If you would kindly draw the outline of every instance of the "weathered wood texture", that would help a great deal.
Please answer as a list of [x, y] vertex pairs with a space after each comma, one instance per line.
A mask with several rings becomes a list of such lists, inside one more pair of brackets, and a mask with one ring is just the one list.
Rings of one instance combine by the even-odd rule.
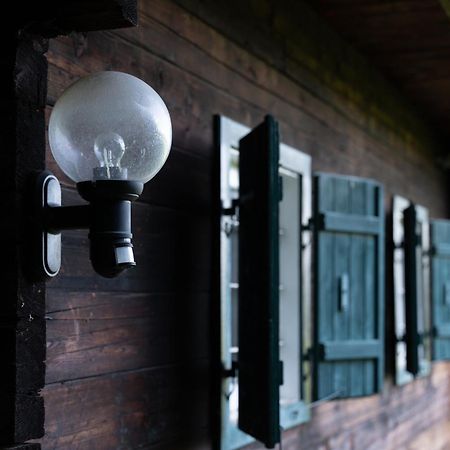
[[[297, 30], [296, 39], [289, 39], [281, 22], [249, 17], [253, 3], [261, 13], [271, 2], [246, 2], [243, 11], [233, 2], [204, 2], [192, 13], [198, 4], [186, 1], [184, 6], [165, 0], [140, 1], [140, 26], [135, 29], [92, 33], [51, 40], [49, 54], [48, 114], [62, 91], [78, 77], [100, 70], [113, 69], [133, 73], [150, 83], [167, 103], [174, 125], [174, 147], [165, 167], [148, 186], [133, 212], [134, 241], [138, 268], [113, 281], [96, 277], [89, 264], [86, 232], [67, 232], [63, 239], [63, 264], [61, 274], [47, 286], [47, 384], [43, 392], [46, 403], [46, 436], [40, 441], [44, 449], [121, 449], [148, 448], [164, 450], [211, 447], [209, 396], [210, 377], [211, 245], [211, 181], [213, 138], [212, 117], [217, 112], [254, 127], [268, 111], [280, 121], [283, 141], [311, 154], [315, 169], [375, 178], [386, 186], [386, 204], [396, 192], [428, 207], [433, 217], [447, 215], [446, 175], [433, 163], [433, 136], [396, 93], [337, 38], [330, 53], [330, 32], [324, 33], [320, 52], [336, 67], [349, 67], [360, 81], [344, 95], [329, 66], [304, 64], [304, 55], [317, 49], [301, 45], [308, 40], [320, 38], [321, 23]], [[332, 448], [369, 449], [372, 442], [405, 443], [427, 426], [443, 424], [449, 413], [448, 377], [450, 366], [438, 364], [431, 377], [368, 399], [336, 402], [316, 407], [312, 424], [285, 433], [285, 448]], [[62, 176], [66, 204], [78, 202], [71, 182]], [[48, 152], [48, 167], [61, 176]], [[295, 2], [279, 1], [286, 9]], [[323, 71], [333, 83], [324, 82]], [[372, 94], [363, 91], [370, 84]], [[279, 17], [286, 23], [289, 15]]]
[[2, 306], [0, 314], [0, 346], [2, 357], [0, 376], [1, 391], [0, 398], [0, 445], [10, 445], [43, 436], [44, 414], [43, 400], [39, 393], [45, 382], [45, 288], [43, 283], [31, 283], [24, 274], [24, 263], [27, 259], [27, 231], [29, 206], [28, 179], [30, 172], [43, 169], [45, 162], [45, 114], [47, 62], [45, 58], [46, 42], [23, 34], [20, 38], [14, 32], [4, 38], [5, 50], [2, 65], [4, 85], [1, 110], [3, 147], [1, 162], [3, 170], [0, 184], [2, 193], [1, 202], [3, 213], [1, 224], [4, 240], [2, 247], [3, 267], [0, 276], [2, 291]]
[[[450, 430], [444, 426], [448, 424], [448, 400], [450, 393], [448, 380], [449, 366], [446, 362], [435, 365], [432, 375], [399, 388], [389, 388], [381, 395], [353, 400], [335, 401], [320, 405], [313, 409], [313, 417], [310, 423], [284, 433], [283, 450], [313, 449], [328, 450], [383, 450], [416, 449], [419, 442], [426, 444], [422, 448], [432, 450], [445, 450], [449, 448]], [[248, 449], [262, 449], [260, 445], [250, 445]], [[436, 429], [443, 434], [436, 435]]]
[[422, 108], [430, 118], [435, 121], [443, 134], [448, 138], [448, 123], [450, 119], [450, 110], [447, 100], [450, 89], [450, 22], [449, 15], [450, 9], [448, 0], [430, 0], [426, 1], [408, 0], [363, 2], [358, 0], [309, 0], [309, 2], [328, 22], [333, 27], [349, 41], [362, 51], [417, 104]]

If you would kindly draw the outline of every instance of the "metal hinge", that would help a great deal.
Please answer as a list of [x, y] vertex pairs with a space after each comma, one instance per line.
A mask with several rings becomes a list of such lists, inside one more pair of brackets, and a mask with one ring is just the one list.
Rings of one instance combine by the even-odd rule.
[[306, 361], [312, 361], [313, 359], [313, 348], [311, 347], [307, 349], [303, 355], [303, 360]]
[[225, 378], [235, 378], [237, 377], [238, 367], [238, 362], [236, 361], [232, 361], [231, 368], [223, 368], [222, 371], [222, 377]]
[[301, 231], [312, 231], [314, 227], [314, 223], [313, 218], [310, 218], [306, 224], [302, 224], [301, 227]]
[[222, 208], [221, 213], [225, 216], [236, 216], [237, 209], [239, 205], [239, 199], [232, 199], [231, 206], [227, 208]]

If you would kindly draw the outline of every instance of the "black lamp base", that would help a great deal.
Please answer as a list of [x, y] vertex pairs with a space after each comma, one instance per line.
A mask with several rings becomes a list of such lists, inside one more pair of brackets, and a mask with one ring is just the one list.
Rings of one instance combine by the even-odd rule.
[[111, 278], [136, 265], [134, 260], [131, 227], [131, 202], [137, 199], [143, 190], [143, 183], [125, 180], [102, 180], [82, 182], [77, 184], [77, 189], [81, 197], [90, 203], [86, 205], [61, 207], [61, 187], [55, 176], [46, 170], [35, 177], [34, 188], [34, 199], [32, 225], [32, 231], [34, 242], [34, 263], [31, 272], [33, 278], [41, 280], [51, 278], [58, 274], [61, 264], [61, 231], [68, 229], [89, 229], [90, 249], [90, 257], [94, 270], [103, 277]]

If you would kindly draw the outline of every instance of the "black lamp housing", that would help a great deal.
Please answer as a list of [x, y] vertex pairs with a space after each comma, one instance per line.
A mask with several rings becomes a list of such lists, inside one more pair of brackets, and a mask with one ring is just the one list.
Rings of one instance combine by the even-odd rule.
[[61, 264], [61, 231], [71, 229], [89, 229], [90, 249], [90, 257], [94, 270], [103, 277], [110, 278], [116, 277], [125, 270], [135, 266], [133, 251], [131, 227], [131, 202], [137, 199], [143, 191], [143, 183], [134, 181], [122, 180], [102, 180], [81, 182], [77, 183], [77, 189], [80, 195], [89, 204], [66, 207], [61, 206], [61, 189], [60, 184], [56, 177], [49, 171], [45, 171], [34, 177], [34, 202], [32, 226], [33, 230], [32, 235], [37, 243], [33, 249], [35, 257], [31, 258], [34, 262], [31, 269], [33, 278], [42, 280], [54, 277], [58, 274]]

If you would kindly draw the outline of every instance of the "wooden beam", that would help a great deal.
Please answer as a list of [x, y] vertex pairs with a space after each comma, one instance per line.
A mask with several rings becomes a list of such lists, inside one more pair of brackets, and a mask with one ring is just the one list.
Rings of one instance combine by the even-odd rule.
[[2, 247], [2, 256], [5, 263], [0, 274], [3, 301], [0, 316], [0, 340], [2, 348], [2, 369], [0, 373], [1, 396], [0, 407], [0, 444], [20, 443], [44, 435], [44, 405], [39, 393], [45, 383], [45, 287], [43, 283], [31, 283], [24, 274], [24, 263], [27, 259], [27, 242], [28, 180], [31, 172], [44, 169], [45, 159], [45, 117], [47, 62], [44, 54], [47, 49], [46, 40], [32, 39], [23, 34], [19, 39], [15, 33], [11, 33], [5, 46], [8, 50], [3, 59], [4, 99], [0, 114], [3, 125], [2, 137], [4, 150], [0, 159], [3, 171], [0, 183], [2, 194], [0, 201], [3, 211], [7, 211], [2, 222], [2, 230], [5, 238]]
[[30, 206], [29, 183], [31, 174], [45, 169], [45, 111], [47, 92], [47, 38], [73, 31], [85, 31], [116, 28], [135, 25], [137, 21], [137, 0], [71, 0], [66, 2], [47, 0], [34, 6], [19, 1], [15, 6], [19, 12], [11, 21], [11, 32], [3, 38], [2, 72], [4, 83], [0, 115], [3, 127], [2, 136], [3, 151], [0, 156], [3, 171], [0, 180], [1, 197], [0, 202], [4, 212], [4, 218], [0, 226], [4, 235], [4, 241], [2, 245], [3, 269], [0, 273], [3, 304], [0, 314], [0, 349], [2, 357], [2, 369], [0, 373], [0, 448], [31, 450], [40, 450], [40, 444], [24, 444], [28, 440], [44, 436], [44, 404], [40, 392], [45, 383], [46, 337], [45, 314], [45, 283], [32, 281], [26, 271], [29, 230], [28, 226]]
[[69, 0], [63, 1], [47, 0], [43, 2], [37, 2], [34, 7], [26, 6], [26, 13], [19, 16], [18, 28], [25, 29], [29, 32], [46, 37], [51, 37], [68, 34], [73, 31], [81, 32], [129, 27], [137, 25], [137, 0]]

